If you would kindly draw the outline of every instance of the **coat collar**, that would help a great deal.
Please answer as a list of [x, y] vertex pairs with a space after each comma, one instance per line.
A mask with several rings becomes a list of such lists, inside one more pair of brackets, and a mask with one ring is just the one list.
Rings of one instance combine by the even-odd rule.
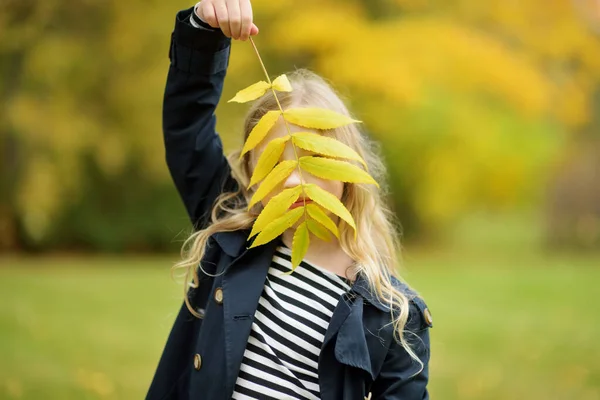
[[[217, 243], [227, 255], [236, 258], [241, 255], [246, 248], [245, 244], [248, 242], [248, 246], [250, 245], [254, 238], [248, 240], [250, 230], [238, 230], [236, 231], [214, 233], [214, 238]], [[371, 289], [365, 277], [361, 274], [359, 274], [350, 291], [359, 295], [370, 304], [382, 311], [386, 312], [390, 312], [390, 307], [382, 302], [380, 298]], [[392, 277], [392, 280], [395, 285], [402, 285], [399, 281]]]
[[222, 232], [218, 232], [213, 235], [213, 238], [226, 254], [234, 258], [236, 258], [246, 249], [244, 245], [247, 243], [250, 230], [235, 230], [237, 231]]
[[[380, 327], [369, 326], [365, 327], [364, 310], [364, 299], [360, 296], [351, 297], [345, 294], [338, 304], [333, 314], [325, 335], [321, 350], [323, 355], [324, 350], [328, 347], [329, 343], [333, 343], [333, 350], [335, 358], [339, 363], [361, 369], [369, 374], [373, 380], [376, 374], [373, 368], [373, 363], [371, 359], [371, 354], [367, 341], [366, 332], [377, 331]], [[327, 371], [321, 370], [322, 366], [319, 362], [319, 373], [325, 377]], [[377, 321], [383, 320], [383, 318], [378, 318]]]
[[376, 379], [373, 371], [370, 353], [366, 339], [364, 322], [363, 317], [363, 297], [357, 297], [352, 302], [349, 308], [345, 305], [346, 310], [344, 314], [348, 313], [343, 322], [337, 331], [337, 338], [335, 342], [334, 351], [335, 357], [340, 363], [361, 369], [369, 373], [372, 379]]
[[358, 274], [357, 278], [354, 283], [350, 291], [361, 296], [364, 300], [378, 309], [385, 312], [390, 312], [390, 307], [382, 302], [378, 295], [372, 291], [369, 284], [364, 275]]

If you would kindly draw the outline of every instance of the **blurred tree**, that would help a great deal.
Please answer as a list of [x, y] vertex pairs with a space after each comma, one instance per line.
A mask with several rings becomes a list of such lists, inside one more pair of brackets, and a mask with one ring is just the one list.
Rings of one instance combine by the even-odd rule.
[[581, 249], [600, 249], [600, 94], [598, 90], [593, 103], [592, 118], [589, 124], [581, 128], [573, 135], [555, 168], [554, 175], [548, 190], [548, 197], [546, 203], [546, 234], [547, 244], [550, 249], [576, 248]]
[[[389, 166], [395, 205], [407, 234], [435, 237], [464, 212], [478, 208], [500, 209], [533, 204], [539, 200], [567, 132], [572, 140], [591, 130], [591, 99], [600, 79], [600, 44], [572, 0], [522, 2], [463, 0], [387, 0], [375, 1], [307, 0], [303, 2], [254, 0], [254, 12], [261, 33], [255, 40], [274, 76], [295, 66], [310, 67], [330, 79], [348, 98], [370, 134], [382, 142]], [[82, 247], [114, 250], [176, 248], [172, 240], [187, 223], [164, 164], [160, 123], [162, 93], [168, 62], [165, 54], [176, 10], [191, 6], [187, 1], [159, 2], [86, 0], [81, 2], [8, 0], [0, 3], [0, 100], [0, 166], [0, 247], [36, 249]], [[263, 77], [249, 43], [235, 43], [223, 97], [230, 98], [236, 90]], [[228, 149], [241, 144], [241, 111], [224, 103], [218, 108], [219, 128]]]
[[549, 105], [552, 120], [571, 133], [554, 167], [548, 170], [552, 174], [545, 202], [547, 206], [546, 237], [551, 249], [565, 247], [600, 248], [600, 168], [598, 155], [600, 151], [600, 87], [600, 3], [596, 0], [566, 0], [550, 2], [532, 1], [523, 3], [501, 1], [489, 3], [484, 6], [479, 2], [464, 0], [453, 2], [443, 2], [451, 14], [470, 24], [476, 24], [499, 34], [529, 54], [538, 69], [548, 77], [553, 85]]
[[[137, 247], [155, 234], [148, 231], [148, 219], [163, 227], [162, 248], [173, 239], [173, 231], [166, 228], [175, 217], [183, 219], [183, 211], [179, 205], [165, 217], [162, 211], [173, 205], [174, 201], [149, 203], [159, 193], [173, 193], [164, 163], [160, 130], [160, 104], [167, 64], [165, 51], [158, 52], [156, 48], [167, 49], [173, 18], [166, 18], [186, 3], [147, 7], [140, 2], [101, 1], [93, 0], [75, 3], [51, 0], [43, 3], [28, 1], [9, 1], [0, 3], [0, 30], [4, 39], [0, 42], [2, 114], [2, 150], [7, 156], [2, 159], [2, 186], [4, 195], [0, 207], [1, 222], [0, 239], [2, 247], [41, 248], [48, 246], [66, 247], [73, 243], [87, 244], [92, 247], [122, 248]], [[85, 236], [111, 238], [109, 245], [101, 240], [85, 240]], [[133, 197], [143, 203], [138, 207], [127, 205]], [[106, 220], [108, 210], [114, 213], [112, 221]], [[88, 218], [84, 222], [72, 219], [84, 215]], [[82, 208], [87, 211], [83, 214], [72, 211]], [[83, 230], [90, 233], [82, 237]]]
[[[520, 2], [463, 0], [449, 1], [397, 0], [395, 12], [390, 9], [390, 2], [377, 2], [378, 6], [359, 1], [346, 5], [342, 14], [339, 2], [305, 2], [306, 12], [275, 19], [276, 40], [272, 44], [282, 57], [291, 57], [298, 51], [310, 53], [312, 66], [336, 83], [351, 90], [355, 109], [374, 135], [385, 143], [384, 149], [389, 161], [397, 209], [409, 233], [435, 235], [464, 212], [480, 207], [494, 210], [537, 203], [552, 171], [549, 167], [558, 154], [566, 132], [574, 132], [590, 123], [590, 99], [598, 84], [600, 45], [589, 28], [580, 19], [571, 1], [541, 2]], [[386, 13], [372, 13], [383, 7]], [[289, 25], [304, 28], [290, 30]]]

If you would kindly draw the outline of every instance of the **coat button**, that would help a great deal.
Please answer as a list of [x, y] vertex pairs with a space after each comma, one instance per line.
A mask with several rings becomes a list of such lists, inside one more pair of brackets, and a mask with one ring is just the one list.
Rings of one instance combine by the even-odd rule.
[[194, 359], [194, 367], [196, 370], [200, 370], [202, 365], [202, 360], [200, 355], [199, 354], [195, 354]]
[[423, 310], [423, 315], [426, 323], [428, 324], [426, 325], [432, 326], [432, 317], [431, 313], [428, 308], [425, 308], [424, 312]]
[[214, 299], [218, 305], [223, 303], [223, 291], [221, 287], [219, 287], [215, 289], [214, 295]]

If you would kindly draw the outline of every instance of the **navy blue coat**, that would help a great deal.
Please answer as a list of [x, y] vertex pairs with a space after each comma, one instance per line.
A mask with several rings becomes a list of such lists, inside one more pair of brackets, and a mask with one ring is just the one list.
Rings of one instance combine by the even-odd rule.
[[[210, 238], [203, 262], [204, 269], [217, 277], [200, 274], [200, 286], [191, 292], [191, 302], [203, 318], [195, 318], [183, 304], [170, 334], [147, 396], [151, 400], [182, 399], [201, 399], [214, 400], [231, 398], [256, 309], [277, 241], [252, 249], [246, 249], [247, 231], [216, 233]], [[177, 188], [197, 229], [206, 226], [214, 200], [223, 190], [231, 190], [236, 187], [218, 135], [215, 131], [215, 109], [220, 98], [230, 52], [230, 40], [220, 32], [193, 28], [187, 21], [191, 13], [190, 9], [178, 13], [169, 53], [171, 62], [165, 91], [163, 123], [167, 162]], [[406, 337], [424, 365], [423, 369], [394, 341], [389, 308], [372, 295], [364, 279], [359, 276], [348, 294], [343, 295], [333, 314], [323, 342], [319, 359], [319, 381], [322, 400], [362, 399], [371, 393], [372, 399], [397, 399], [408, 400], [427, 399], [430, 321], [423, 301], [398, 282], [399, 287], [412, 297]]]

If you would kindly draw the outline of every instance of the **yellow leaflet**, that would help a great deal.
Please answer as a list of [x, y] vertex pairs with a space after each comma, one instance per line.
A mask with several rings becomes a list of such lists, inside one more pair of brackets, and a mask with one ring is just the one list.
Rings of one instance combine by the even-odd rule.
[[325, 227], [314, 220], [308, 219], [304, 222], [306, 223], [308, 228], [311, 233], [320, 239], [326, 241], [330, 241], [331, 239], [329, 232]]
[[282, 216], [269, 223], [256, 238], [250, 247], [251, 248], [256, 247], [271, 241], [276, 238], [289, 228], [293, 226], [300, 218], [304, 213], [304, 207], [296, 207]]
[[290, 92], [293, 90], [291, 85], [286, 75], [284, 74], [276, 78], [272, 83], [272, 87], [276, 90], [284, 92]]
[[264, 81], [260, 81], [253, 84], [248, 87], [237, 92], [235, 96], [227, 102], [234, 102], [243, 103], [251, 101], [256, 99], [262, 96], [271, 88], [270, 84]]
[[314, 204], [310, 203], [306, 207], [309, 216], [326, 228], [330, 231], [339, 239], [339, 233], [338, 229], [336, 225], [324, 211], [318, 206]]
[[369, 174], [358, 167], [347, 162], [338, 160], [319, 157], [308, 156], [304, 156], [299, 159], [301, 169], [315, 176], [325, 179], [356, 183], [369, 183], [378, 186], [378, 184]]
[[285, 148], [285, 144], [289, 139], [289, 135], [284, 137], [271, 140], [267, 145], [258, 160], [249, 184], [248, 188], [259, 182], [270, 172], [277, 163]]
[[305, 193], [315, 202], [324, 208], [343, 219], [345, 221], [354, 229], [356, 237], [356, 225], [350, 213], [337, 197], [314, 184], [305, 184], [304, 189]]
[[292, 139], [294, 144], [302, 149], [326, 156], [354, 160], [358, 161], [367, 168], [367, 164], [359, 154], [355, 152], [352, 148], [333, 138], [310, 132], [298, 132], [292, 134]]
[[299, 185], [298, 186], [284, 190], [280, 193], [272, 198], [265, 207], [254, 222], [250, 236], [251, 237], [263, 230], [269, 223], [283, 215], [298, 198], [303, 188]]
[[308, 249], [309, 245], [309, 235], [307, 223], [303, 221], [297, 228], [295, 232], [293, 237], [291, 263], [292, 261], [292, 272], [298, 266], [304, 257]]
[[321, 130], [337, 128], [352, 123], [357, 123], [362, 121], [355, 120], [349, 117], [327, 109], [311, 107], [313, 108], [295, 108], [284, 111], [284, 118], [289, 122], [299, 126], [316, 129], [323, 129]]
[[278, 184], [289, 176], [292, 171], [296, 168], [298, 164], [296, 160], [286, 160], [279, 163], [266, 177], [252, 197], [248, 208], [250, 209], [253, 205], [260, 201], [275, 188]]
[[249, 135], [245, 143], [241, 153], [240, 158], [247, 152], [251, 150], [259, 144], [265, 137], [269, 131], [275, 124], [282, 112], [279, 111], [268, 111], [259, 121], [252, 130]]

